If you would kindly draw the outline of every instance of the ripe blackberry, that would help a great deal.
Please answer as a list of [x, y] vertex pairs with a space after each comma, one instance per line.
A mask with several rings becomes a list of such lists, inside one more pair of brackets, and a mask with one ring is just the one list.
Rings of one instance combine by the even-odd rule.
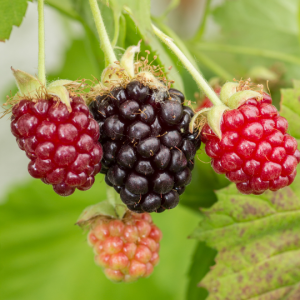
[[173, 208], [179, 203], [179, 194], [183, 194], [184, 188], [191, 180], [191, 171], [194, 157], [201, 144], [199, 133], [190, 134], [188, 128], [193, 112], [189, 107], [183, 106], [184, 98], [182, 93], [174, 89], [162, 91], [150, 88], [136, 80], [131, 82], [124, 88], [115, 88], [109, 94], [96, 97], [96, 101], [92, 102], [89, 107], [95, 119], [99, 124], [102, 134], [99, 140], [103, 146], [104, 152], [102, 163], [101, 173], [107, 174], [106, 181], [109, 185], [113, 185], [120, 194], [122, 201], [132, 210], [136, 212], [161, 212], [167, 209]]
[[12, 110], [11, 131], [16, 138], [18, 144], [21, 150], [24, 150], [27, 156], [30, 160], [28, 167], [28, 172], [32, 177], [41, 179], [44, 183], [53, 185], [54, 192], [62, 196], [67, 196], [72, 194], [76, 188], [80, 190], [88, 190], [94, 183], [94, 176], [98, 173], [101, 168], [102, 148], [98, 141], [100, 134], [98, 124], [92, 117], [83, 99], [77, 97], [73, 97], [71, 104], [72, 111], [70, 112], [65, 104], [49, 99], [40, 99], [36, 102], [28, 100], [22, 100], [14, 106]]
[[211, 129], [207, 123], [203, 128], [201, 133], [202, 141], [206, 144], [205, 149], [207, 154], [212, 158], [211, 163], [214, 170], [220, 174], [225, 174], [230, 181], [234, 182], [241, 193], [258, 195], [267, 190], [276, 191], [292, 183], [297, 173], [296, 169], [297, 165], [300, 161], [300, 153], [297, 149], [297, 141], [287, 133], [288, 123], [286, 119], [280, 116], [276, 108], [271, 104], [272, 100], [270, 96], [264, 93], [262, 100], [250, 99], [236, 109], [226, 111], [223, 115], [221, 125], [222, 137], [221, 141]]
[[141, 214], [127, 213], [122, 220], [103, 218], [99, 218], [93, 223], [88, 235], [88, 243], [94, 249], [95, 257], [95, 262], [104, 269], [105, 274], [108, 279], [117, 282], [132, 282], [137, 280], [138, 278], [147, 277], [153, 272], [153, 268], [159, 263], [159, 243], [162, 237], [162, 233], [158, 227], [154, 225], [150, 215], [146, 213]]

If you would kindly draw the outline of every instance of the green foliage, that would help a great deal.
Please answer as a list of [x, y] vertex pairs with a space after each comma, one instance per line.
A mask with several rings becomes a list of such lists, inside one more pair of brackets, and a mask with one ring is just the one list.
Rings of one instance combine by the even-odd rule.
[[13, 26], [20, 26], [25, 15], [28, 3], [27, 2], [31, 0], [13, 0], [15, 1], [7, 0], [1, 0], [0, 3], [0, 42], [2, 41], [3, 42], [8, 39], [11, 33]]
[[[0, 210], [0, 227], [1, 245], [0, 249], [1, 263], [0, 282], [1, 298], [7, 300], [46, 299], [73, 299], [132, 299], [133, 295], [137, 298], [148, 299], [183, 299], [186, 280], [183, 280], [195, 242], [185, 238], [196, 224], [198, 217], [193, 213], [181, 208], [162, 214], [152, 216], [156, 224], [162, 229], [164, 236], [162, 240], [160, 253], [161, 261], [150, 278], [140, 280], [136, 283], [116, 285], [107, 280], [101, 270], [94, 262], [92, 249], [87, 246], [86, 236], [79, 227], [75, 226], [76, 220], [85, 207], [105, 199], [105, 185], [103, 175], [98, 175], [94, 188], [86, 192], [78, 192], [67, 198], [63, 198], [55, 194], [50, 186], [44, 185], [41, 181], [33, 180], [27, 184], [15, 187], [6, 198]], [[176, 218], [181, 222], [173, 222]], [[145, 292], [151, 288], [151, 293]]]

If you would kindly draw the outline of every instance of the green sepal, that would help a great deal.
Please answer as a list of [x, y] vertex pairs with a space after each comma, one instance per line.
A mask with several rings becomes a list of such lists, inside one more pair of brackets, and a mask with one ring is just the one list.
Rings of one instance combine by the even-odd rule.
[[108, 201], [115, 210], [116, 213], [118, 218], [121, 219], [122, 219], [126, 212], [128, 210], [126, 206], [121, 200], [119, 194], [115, 191], [116, 190], [112, 187], [107, 186], [107, 195]]
[[237, 92], [230, 97], [227, 104], [231, 109], [235, 109], [242, 105], [248, 100], [253, 98], [258, 99], [256, 100], [262, 99], [262, 95], [258, 92], [250, 90], [245, 90], [243, 91]]
[[226, 82], [222, 87], [220, 93], [220, 98], [222, 102], [226, 105], [228, 104], [228, 101], [231, 96], [237, 92], [237, 88], [239, 84], [235, 82]]
[[70, 102], [69, 91], [62, 85], [55, 85], [51, 87], [49, 87], [47, 88], [47, 92], [51, 95], [53, 95], [59, 98], [60, 98], [61, 102], [65, 104], [70, 112], [71, 111], [72, 111]]
[[79, 86], [82, 84], [75, 81], [63, 79], [60, 80], [57, 80], [52, 82], [48, 85], [47, 86], [48, 88], [52, 87], [61, 86], [72, 85]]
[[211, 108], [204, 108], [199, 111], [194, 115], [189, 124], [189, 132], [191, 133], [195, 132], [194, 131], [195, 122], [198, 117], [198, 116], [211, 110], [213, 108], [209, 107]]
[[135, 53], [138, 53], [140, 50], [140, 45], [141, 41], [140, 40], [137, 46], [131, 46], [127, 48], [120, 61], [120, 64], [121, 68], [124, 68], [126, 72], [130, 79], [132, 79], [133, 78], [135, 74], [134, 69], [135, 71], [134, 61]]
[[207, 120], [209, 125], [213, 131], [219, 138], [221, 141], [222, 136], [221, 127], [221, 125], [223, 114], [226, 110], [230, 110], [229, 109], [227, 106], [223, 105], [218, 105], [220, 106], [214, 106], [208, 111], [207, 116]]
[[23, 96], [36, 97], [37, 93], [37, 91], [43, 87], [43, 86], [37, 78], [25, 72], [20, 70], [16, 70], [12, 68], [11, 69], [12, 71], [16, 81], [17, 86], [19, 90], [20, 95]]
[[79, 225], [80, 227], [84, 227], [90, 223], [92, 222], [90, 221], [94, 219], [97, 217], [103, 216], [107, 217], [116, 218], [118, 217], [114, 208], [114, 206], [108, 201], [106, 200], [101, 202], [94, 205], [89, 206], [86, 208], [84, 210], [79, 217], [75, 225]]
[[124, 79], [124, 78], [129, 77], [125, 70], [121, 68], [121, 66], [115, 63], [108, 66], [108, 67], [104, 69], [101, 75], [101, 82], [103, 86], [110, 88], [114, 86], [118, 86]]

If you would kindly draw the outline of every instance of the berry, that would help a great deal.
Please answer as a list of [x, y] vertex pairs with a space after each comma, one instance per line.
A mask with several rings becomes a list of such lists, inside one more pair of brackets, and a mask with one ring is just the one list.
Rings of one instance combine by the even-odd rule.
[[74, 97], [71, 102], [72, 112], [69, 112], [65, 104], [49, 99], [42, 99], [35, 102], [27, 100], [22, 100], [12, 108], [12, 115], [11, 130], [16, 139], [20, 149], [25, 151], [26, 155], [30, 158], [28, 169], [29, 173], [32, 177], [41, 179], [44, 183], [53, 185], [54, 192], [62, 196], [67, 196], [73, 194], [76, 188], [80, 190], [87, 190], [94, 184], [94, 177], [101, 169], [102, 148], [98, 140], [100, 135], [99, 126], [93, 118], [83, 100], [78, 97]]
[[[162, 237], [160, 229], [154, 225], [149, 214], [145, 213], [141, 214], [136, 214], [130, 212], [121, 220], [102, 218], [98, 218], [93, 224], [88, 234], [88, 243], [94, 249], [95, 257], [95, 262], [102, 267], [107, 278], [116, 282], [130, 282], [135, 281], [139, 278], [144, 277], [148, 277], [153, 271], [154, 266], [159, 262], [159, 243]], [[176, 193], [172, 191], [174, 195], [170, 196], [166, 195], [166, 206], [170, 201]], [[149, 195], [153, 203], [157, 200], [157, 195]]]
[[[184, 186], [190, 183], [194, 157], [201, 144], [200, 135], [196, 132], [192, 134], [188, 131], [189, 124], [194, 113], [189, 107], [183, 106], [184, 98], [183, 93], [172, 88], [167, 92], [163, 92], [163, 99], [157, 100], [158, 91], [150, 88], [137, 81], [132, 81], [124, 88], [115, 88], [108, 95], [96, 97], [96, 101], [92, 102], [89, 108], [101, 128], [102, 135], [99, 140], [104, 150], [101, 173], [107, 174], [105, 180], [108, 185], [113, 186], [119, 192], [122, 200], [130, 209], [137, 213], [148, 212], [161, 212], [166, 209], [174, 208], [179, 203], [179, 193], [184, 193]], [[107, 107], [112, 107], [110, 111], [114, 112], [113, 116], [107, 113]], [[169, 195], [164, 198], [164, 194]]]
[[[300, 161], [300, 153], [297, 149], [297, 141], [287, 133], [288, 125], [286, 119], [280, 116], [277, 110], [271, 103], [272, 101], [269, 95], [263, 93], [263, 99], [259, 101], [252, 98], [238, 108], [225, 112], [221, 123], [222, 139], [218, 139], [207, 123], [203, 128], [201, 133], [202, 141], [206, 144], [205, 148], [207, 155], [212, 158], [211, 164], [215, 172], [226, 175], [229, 180], [235, 183], [240, 192], [246, 194], [254, 194], [258, 195], [267, 190], [276, 191], [292, 183], [296, 175], [296, 169], [297, 165]], [[175, 176], [175, 182], [185, 182], [184, 178], [189, 176], [178, 173]]]

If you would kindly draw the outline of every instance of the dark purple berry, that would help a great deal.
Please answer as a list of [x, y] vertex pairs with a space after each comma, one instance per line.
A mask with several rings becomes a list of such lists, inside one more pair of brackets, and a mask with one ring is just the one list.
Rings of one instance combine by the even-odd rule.
[[182, 139], [181, 134], [176, 130], [172, 130], [174, 131], [168, 131], [164, 134], [162, 134], [161, 139], [162, 144], [169, 148], [178, 147], [180, 146]]
[[183, 106], [183, 111], [184, 113], [188, 113], [192, 119], [193, 115], [194, 117], [194, 112], [191, 108], [187, 106]]
[[141, 121], [148, 124], [152, 124], [155, 119], [155, 112], [153, 108], [150, 104], [145, 104], [147, 105], [142, 105], [139, 117], [140, 121]]
[[117, 157], [117, 161], [119, 164], [120, 165], [126, 168], [133, 168], [134, 165], [137, 159], [135, 152], [135, 151], [132, 146], [128, 145], [123, 145], [119, 151]]
[[[104, 148], [104, 155], [101, 164], [100, 172], [108, 175], [104, 178], [108, 185], [113, 186], [129, 209], [138, 212], [162, 212], [177, 205], [179, 194], [183, 194], [186, 184], [190, 183], [194, 156], [201, 143], [200, 138], [197, 132], [189, 133], [189, 124], [194, 113], [190, 108], [183, 105], [185, 98], [179, 90], [163, 88], [152, 89], [136, 80], [127, 84], [126, 88], [120, 87], [115, 88], [108, 94], [96, 97], [96, 101], [90, 105], [91, 112], [96, 119], [101, 131], [100, 141]], [[29, 141], [23, 141], [19, 139], [20, 147], [31, 147]], [[18, 139], [18, 129], [12, 128]], [[35, 155], [34, 150], [27, 155]], [[36, 172], [33, 165], [31, 172]]]
[[107, 174], [108, 176], [108, 178], [113, 185], [120, 185], [120, 186], [124, 184], [124, 180], [126, 176], [126, 172], [120, 166], [116, 165], [110, 167]]
[[150, 135], [150, 127], [146, 124], [139, 121], [136, 122], [129, 126], [128, 132], [128, 136], [130, 140], [138, 141], [147, 137]]
[[141, 195], [134, 194], [130, 192], [124, 187], [123, 187], [120, 192], [120, 197], [123, 202], [127, 205], [132, 205], [137, 203], [141, 199]]
[[137, 116], [139, 112], [139, 104], [135, 101], [134, 101], [129, 100], [121, 104], [119, 110], [120, 114], [124, 119], [132, 121], [132, 120], [136, 119]]
[[111, 92], [110, 97], [115, 106], [119, 107], [121, 104], [127, 100], [127, 96], [125, 90], [123, 88], [117, 87]]
[[146, 194], [148, 191], [148, 182], [147, 178], [139, 174], [134, 173], [130, 173], [128, 177], [125, 184], [126, 189], [132, 193], [139, 194]]
[[142, 201], [141, 202], [141, 209], [146, 212], [155, 212], [161, 205], [161, 198], [158, 194], [152, 193], [150, 193], [145, 196], [144, 196]]
[[161, 104], [161, 118], [168, 124], [176, 124], [180, 121], [183, 114], [183, 110], [182, 106], [179, 102], [170, 100], [168, 100]]
[[125, 129], [125, 124], [121, 121], [117, 115], [115, 115], [106, 119], [103, 126], [107, 136], [114, 140], [120, 140], [123, 138], [123, 134]]
[[193, 159], [196, 153], [196, 148], [194, 144], [190, 140], [184, 139], [183, 143], [182, 144], [181, 149], [185, 155], [187, 160]]
[[157, 172], [153, 177], [153, 190], [155, 193], [162, 194], [168, 193], [172, 189], [174, 185], [174, 181], [171, 175], [167, 172]]
[[152, 123], [150, 127], [151, 127], [151, 136], [153, 136], [157, 137], [161, 132], [162, 128], [157, 117], [156, 117], [154, 122]]
[[154, 174], [155, 171], [151, 164], [151, 162], [146, 160], [139, 160], [136, 165], [135, 167], [135, 171], [140, 174], [147, 176], [153, 174]]
[[105, 176], [105, 181], [107, 185], [112, 187], [113, 185], [108, 178], [107, 173]]
[[175, 185], [177, 186], [181, 186], [188, 185], [190, 183], [192, 176], [191, 172], [189, 168], [185, 168], [185, 169], [179, 172], [174, 175], [175, 181]]
[[128, 98], [128, 99], [136, 101], [140, 103], [140, 104], [144, 103], [150, 93], [149, 88], [138, 81], [132, 81], [127, 85], [126, 90]]
[[174, 96], [176, 96], [180, 99], [181, 103], [184, 103], [185, 99], [184, 95], [183, 94], [183, 93], [176, 89], [171, 88], [170, 90], [169, 88], [169, 92], [170, 96], [176, 95]]
[[157, 153], [160, 148], [160, 143], [159, 139], [154, 137], [150, 137], [140, 142], [138, 146], [137, 145], [137, 150], [138, 152], [142, 157], [149, 158], [153, 156]]
[[179, 195], [183, 194], [185, 190], [185, 186], [181, 186], [173, 188], [177, 191], [178, 195]]
[[184, 134], [188, 133], [189, 129], [189, 125], [191, 121], [191, 118], [189, 114], [188, 113], [184, 113], [182, 118], [180, 122], [176, 127], [176, 128], [180, 133]]
[[176, 173], [182, 171], [187, 165], [187, 160], [183, 152], [180, 150], [174, 149], [176, 150], [171, 150], [171, 159], [170, 164], [168, 168], [171, 172]]
[[119, 146], [117, 142], [110, 140], [103, 144], [103, 159], [104, 159], [108, 161], [113, 162], [116, 160], [116, 155], [119, 148]]
[[191, 171], [194, 169], [194, 160], [189, 160], [187, 166]]
[[116, 192], [119, 193], [120, 193], [120, 192], [122, 188], [122, 186], [115, 186], [117, 185], [113, 186]]
[[162, 196], [162, 207], [166, 209], [171, 209], [177, 206], [179, 202], [179, 196], [177, 192], [173, 190], [167, 193]]
[[160, 150], [155, 156], [153, 159], [153, 163], [154, 163], [157, 169], [161, 170], [166, 169], [169, 163], [171, 158], [171, 154], [170, 150], [166, 147], [162, 145], [161, 144]]

